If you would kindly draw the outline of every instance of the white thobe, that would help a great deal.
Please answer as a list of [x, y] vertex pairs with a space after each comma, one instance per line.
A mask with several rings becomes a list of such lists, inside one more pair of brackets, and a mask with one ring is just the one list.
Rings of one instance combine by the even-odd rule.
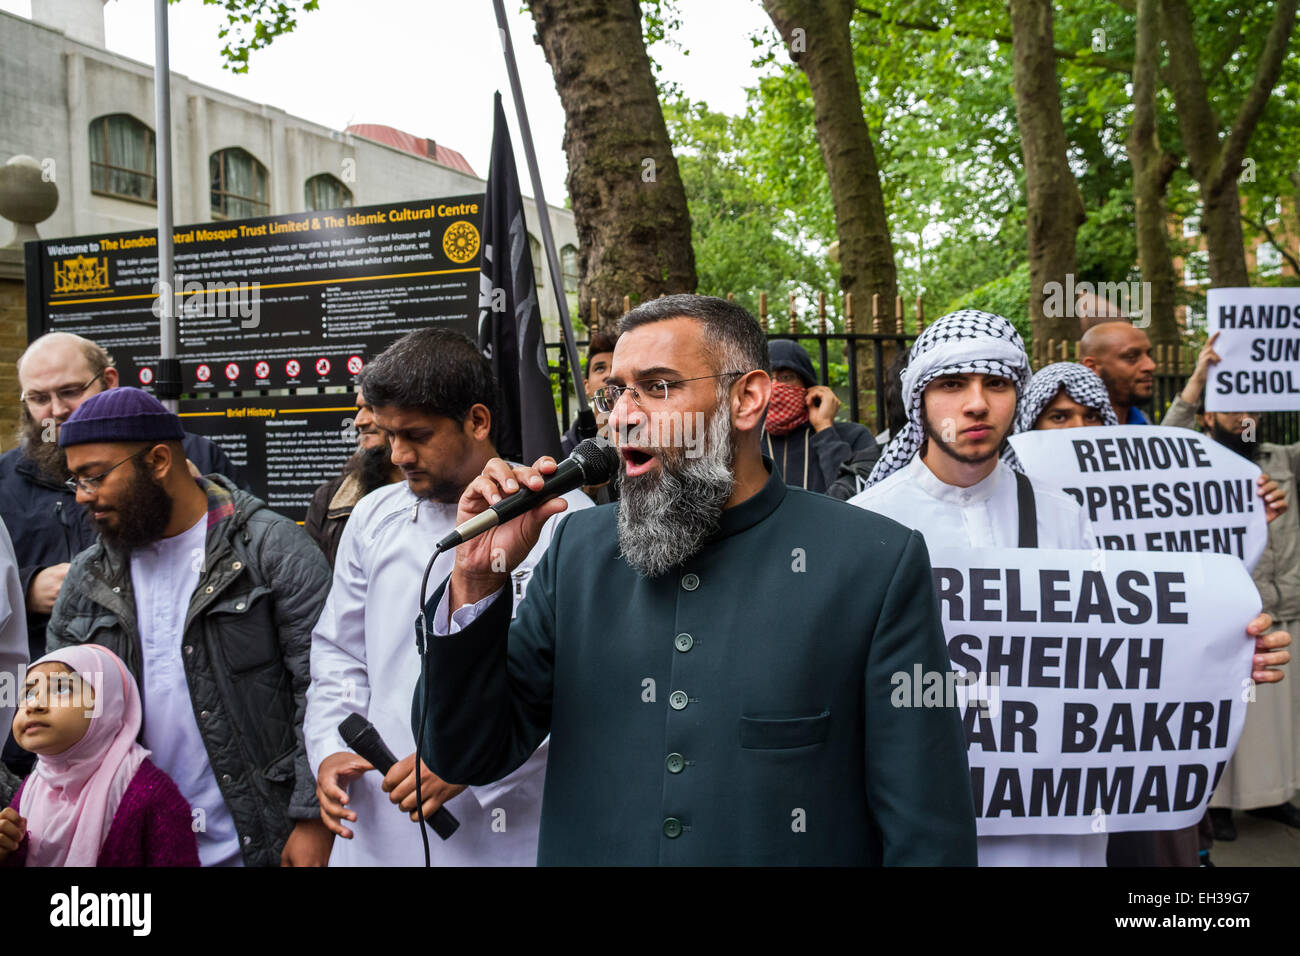
[[[921, 532], [929, 550], [943, 548], [1018, 547], [1019, 534], [1017, 486], [1013, 470], [1000, 460], [994, 471], [981, 482], [966, 488], [945, 484], [917, 456], [906, 466], [865, 491], [849, 499], [849, 503], [883, 515]], [[1106, 836], [1102, 833], [1083, 835], [982, 836], [977, 839], [980, 866], [1105, 866]], [[1034, 489], [1038, 543], [1040, 548], [1093, 550], [1098, 546], [1087, 514], [1070, 495], [1035, 484]]]
[[206, 511], [194, 525], [183, 533], [134, 549], [129, 560], [142, 653], [143, 742], [154, 764], [171, 778], [194, 812], [199, 858], [202, 866], [242, 866], [237, 830], [214, 775], [195, 715], [181, 654], [182, 641], [188, 609], [203, 565], [208, 517]]
[[[368, 494], [355, 506], [340, 540], [330, 594], [313, 632], [310, 682], [304, 726], [309, 762], [315, 775], [325, 757], [347, 749], [336, 728], [350, 712], [366, 716], [399, 760], [417, 750], [412, 727], [412, 703], [420, 666], [414, 632], [424, 567], [437, 542], [455, 527], [456, 505], [418, 499], [403, 481]], [[445, 804], [460, 821], [460, 828], [446, 842], [429, 830], [431, 861], [434, 866], [479, 865], [535, 865], [548, 738], [520, 768], [492, 785], [471, 787]], [[350, 784], [348, 808], [357, 813], [356, 821], [344, 821], [354, 838], [335, 838], [330, 865], [423, 866], [423, 846], [418, 827], [380, 788], [381, 775], [370, 771]], [[516, 607], [534, 567], [547, 547], [561, 514], [545, 523], [539, 542], [511, 576]], [[429, 578], [430, 594], [451, 573], [454, 551], [438, 557]], [[577, 491], [565, 495], [569, 511], [593, 506], [587, 495]]]
[[15, 714], [15, 709], [22, 699], [29, 653], [26, 623], [25, 600], [16, 558], [11, 539], [4, 524], [0, 520], [0, 576], [4, 577], [0, 585], [0, 736], [7, 732]]

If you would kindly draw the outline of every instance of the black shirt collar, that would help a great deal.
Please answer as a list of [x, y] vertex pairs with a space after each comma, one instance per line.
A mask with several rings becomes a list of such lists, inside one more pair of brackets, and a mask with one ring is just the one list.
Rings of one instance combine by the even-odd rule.
[[749, 529], [771, 515], [784, 499], [787, 493], [786, 483], [770, 458], [764, 455], [762, 461], [769, 474], [766, 483], [757, 493], [739, 504], [724, 510], [721, 515], [719, 528], [708, 540], [712, 542], [721, 540]]

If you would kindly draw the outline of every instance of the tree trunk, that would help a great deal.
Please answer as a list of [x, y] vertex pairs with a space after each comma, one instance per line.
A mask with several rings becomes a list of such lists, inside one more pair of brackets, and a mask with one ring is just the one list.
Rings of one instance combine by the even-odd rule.
[[[893, 249], [874, 147], [864, 114], [854, 63], [850, 32], [854, 9], [853, 0], [764, 0], [765, 9], [785, 42], [792, 59], [807, 77], [812, 91], [816, 131], [828, 178], [838, 238], [842, 291], [853, 294], [857, 332], [871, 331], [870, 310], [873, 294], [879, 294], [888, 332], [893, 330], [893, 306], [898, 289]], [[858, 347], [858, 385], [863, 420], [871, 420], [875, 406], [873, 354], [869, 346]], [[886, 348], [882, 363], [890, 362], [895, 349]]]
[[1208, 265], [1211, 287], [1245, 287], [1250, 285], [1241, 219], [1241, 202], [1235, 177], [1231, 177], [1225, 182], [1202, 184], [1201, 232], [1205, 239], [1208, 256]]
[[1246, 286], [1249, 282], [1240, 217], [1241, 207], [1237, 184], [1247, 146], [1279, 76], [1296, 17], [1298, 0], [1277, 0], [1275, 16], [1264, 49], [1257, 62], [1254, 80], [1222, 142], [1219, 121], [1211, 106], [1198, 55], [1191, 16], [1186, 0], [1162, 0], [1161, 26], [1169, 53], [1169, 76], [1190, 171], [1200, 186], [1202, 204], [1201, 227], [1208, 249], [1211, 287]]
[[1156, 93], [1161, 51], [1159, 39], [1159, 0], [1137, 0], [1137, 30], [1133, 77], [1134, 118], [1126, 144], [1133, 172], [1139, 271], [1142, 280], [1149, 284], [1149, 293], [1143, 296], [1144, 317], [1149, 324], [1146, 332], [1154, 344], [1177, 344], [1180, 340], [1176, 317], [1176, 300], [1178, 281], [1169, 249], [1167, 208], [1165, 202], [1166, 186], [1177, 164], [1172, 156], [1161, 152], [1157, 128]]
[[658, 92], [643, 37], [641, 12], [637, 0], [529, 0], [528, 4], [565, 113], [564, 145], [569, 163], [568, 189], [579, 239], [579, 301], [585, 305], [596, 298], [600, 327], [607, 328], [622, 314], [623, 295], [631, 296], [633, 304], [670, 293], [696, 291], [697, 280], [686, 197], [658, 99]]
[[[1013, 45], [1014, 89], [1026, 179], [1028, 254], [1031, 284], [1029, 306], [1036, 362], [1044, 355], [1047, 339], [1078, 339], [1081, 330], [1074, 302], [1063, 301], [1068, 276], [1076, 272], [1076, 234], [1085, 217], [1083, 202], [1068, 162], [1056, 67], [1051, 0], [1009, 0]], [[1050, 297], [1047, 283], [1060, 283], [1060, 290]]]

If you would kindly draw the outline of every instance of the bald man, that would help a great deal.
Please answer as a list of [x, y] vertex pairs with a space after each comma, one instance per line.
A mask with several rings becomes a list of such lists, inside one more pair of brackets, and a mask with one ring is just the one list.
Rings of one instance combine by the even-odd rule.
[[[31, 659], [45, 655], [45, 625], [72, 557], [95, 541], [96, 534], [89, 518], [64, 483], [69, 476], [64, 452], [57, 443], [60, 426], [87, 397], [119, 385], [119, 374], [109, 353], [92, 341], [70, 333], [50, 333], [33, 341], [17, 362], [21, 394], [20, 446], [0, 456], [0, 513], [13, 538], [25, 598]], [[201, 436], [187, 435], [182, 446], [201, 474], [221, 473], [248, 490], [242, 475], [219, 447]]]
[[1149, 424], [1148, 420], [1136, 406], [1150, 400], [1154, 392], [1155, 363], [1151, 356], [1152, 346], [1145, 332], [1122, 320], [1112, 320], [1091, 326], [1080, 339], [1079, 361], [1097, 374], [1105, 384], [1119, 424]]

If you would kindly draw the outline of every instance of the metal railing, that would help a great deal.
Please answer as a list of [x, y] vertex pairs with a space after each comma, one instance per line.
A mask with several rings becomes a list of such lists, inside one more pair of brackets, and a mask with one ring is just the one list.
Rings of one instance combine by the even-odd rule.
[[[1152, 356], [1156, 363], [1154, 395], [1149, 405], [1139, 406], [1152, 423], [1158, 423], [1184, 387], [1196, 364], [1199, 347], [1192, 345], [1157, 345], [1152, 348]], [[1260, 441], [1286, 445], [1300, 442], [1300, 411], [1263, 413], [1259, 419], [1258, 437]], [[1078, 361], [1078, 343], [1073, 341], [1048, 340], [1043, 355], [1035, 348], [1036, 367], [1059, 361]]]
[[[806, 311], [800, 310], [796, 293], [789, 293], [784, 317], [769, 311], [768, 294], [760, 291], [756, 318], [771, 340], [784, 339], [813, 344], [808, 350], [813, 358], [819, 384], [832, 387], [847, 403], [849, 419], [872, 427], [864, 414], [864, 397], [871, 397], [866, 410], [875, 423], [873, 430], [878, 433], [886, 427], [884, 395], [885, 369], [894, 350], [908, 347], [925, 325], [922, 296], [915, 299], [914, 332], [906, 331], [908, 320], [901, 295], [895, 298], [891, 315], [887, 315], [888, 304], [878, 293], [871, 296], [870, 317], [856, 317], [852, 293], [842, 294], [838, 322], [843, 331], [833, 331], [838, 319], [828, 311], [828, 296], [818, 292]], [[558, 380], [562, 419], [566, 425], [572, 421], [570, 394], [572, 374], [561, 343], [547, 343], [549, 369]], [[589, 327], [599, 325], [598, 303], [592, 298], [587, 317]], [[859, 379], [863, 369], [870, 369], [869, 387]], [[631, 309], [631, 297], [623, 296], [623, 313]], [[585, 351], [586, 339], [576, 343], [580, 352]], [[726, 299], [734, 302], [734, 294], [728, 292]], [[555, 352], [556, 361], [550, 361], [550, 353]], [[872, 331], [857, 331], [864, 325]]]
[[[849, 420], [866, 425], [878, 434], [886, 427], [884, 391], [886, 369], [885, 352], [890, 345], [899, 348], [909, 347], [916, 335], [912, 333], [801, 332], [769, 332], [768, 341], [783, 339], [797, 341], [805, 345], [813, 359], [819, 383], [836, 389], [846, 400]], [[1196, 349], [1190, 346], [1157, 345], [1152, 350], [1157, 366], [1153, 399], [1141, 409], [1151, 422], [1158, 423], [1182, 389], [1195, 365]], [[1259, 428], [1259, 440], [1281, 444], [1300, 443], [1300, 411], [1266, 413], [1261, 416]], [[546, 343], [549, 367], [554, 381], [558, 384], [564, 428], [572, 421], [572, 373], [561, 343]], [[860, 350], [862, 346], [870, 346], [874, 397], [874, 422], [864, 420], [860, 391], [851, 384], [858, 381]], [[1034, 350], [1040, 357], [1038, 367], [1054, 361], [1077, 361], [1077, 343], [1049, 341], [1043, 351]], [[584, 339], [577, 342], [579, 351], [584, 353], [588, 342]]]
[[[797, 341], [805, 345], [812, 357], [819, 384], [831, 387], [846, 400], [849, 420], [873, 426], [863, 419], [859, 390], [851, 386], [859, 376], [859, 347], [870, 347], [873, 376], [875, 433], [885, 429], [884, 379], [886, 347], [907, 348], [916, 336], [908, 334], [886, 333], [768, 333], [769, 341], [784, 339]], [[562, 343], [546, 343], [549, 369], [559, 388], [562, 421], [567, 424], [572, 421], [572, 374]], [[588, 343], [585, 339], [577, 341], [579, 351], [584, 351]], [[831, 347], [840, 344], [838, 362]]]

